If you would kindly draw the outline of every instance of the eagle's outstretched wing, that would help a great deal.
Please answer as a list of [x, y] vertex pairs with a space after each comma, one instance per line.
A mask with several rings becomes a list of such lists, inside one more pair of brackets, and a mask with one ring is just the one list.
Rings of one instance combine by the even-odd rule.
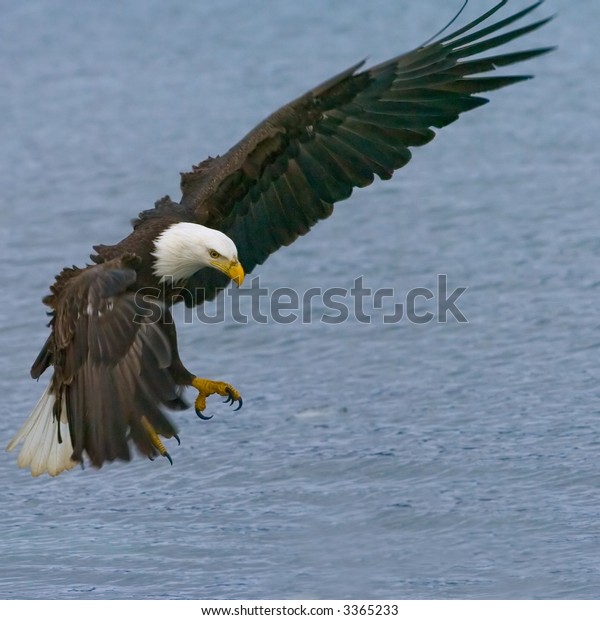
[[[334, 203], [349, 197], [353, 189], [371, 184], [376, 173], [381, 179], [389, 179], [394, 171], [409, 162], [411, 155], [409, 148], [426, 144], [435, 136], [434, 128], [440, 128], [456, 120], [461, 113], [487, 103], [477, 93], [493, 90], [532, 77], [525, 75], [481, 76], [499, 67], [510, 65], [542, 54], [553, 48], [540, 48], [480, 58], [479, 54], [503, 45], [540, 27], [549, 20], [545, 19], [514, 29], [506, 29], [536, 9], [542, 1], [481, 29], [475, 29], [506, 4], [504, 0], [482, 16], [451, 34], [362, 72], [357, 72], [363, 63], [358, 63], [275, 112], [223, 156], [204, 161], [191, 172], [182, 174], [182, 206], [193, 212], [196, 222], [221, 230], [235, 241], [244, 270], [248, 273], [280, 247], [291, 243], [315, 224], [332, 213]], [[196, 282], [213, 287], [214, 283]]]

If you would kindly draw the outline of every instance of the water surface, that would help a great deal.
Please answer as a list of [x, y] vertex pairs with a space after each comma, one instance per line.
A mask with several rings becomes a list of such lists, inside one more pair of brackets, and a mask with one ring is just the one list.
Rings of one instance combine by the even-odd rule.
[[[201, 422], [189, 411], [176, 416], [183, 445], [171, 448], [175, 464], [142, 460], [35, 480], [15, 466], [13, 454], [2, 456], [0, 597], [10, 598], [596, 598], [600, 579], [598, 324], [599, 264], [598, 155], [597, 4], [550, 0], [540, 13], [559, 12], [558, 20], [529, 38], [530, 44], [559, 44], [558, 52], [528, 64], [538, 79], [491, 95], [493, 102], [446, 129], [391, 181], [358, 192], [309, 235], [271, 258], [260, 271], [262, 283], [272, 287], [350, 286], [361, 275], [372, 288], [393, 287], [400, 297], [414, 286], [434, 287], [438, 274], [447, 274], [450, 286], [468, 286], [459, 306], [470, 323], [384, 325], [379, 315], [372, 323], [261, 325], [180, 325], [182, 359], [199, 374], [230, 381], [242, 391], [246, 405], [238, 415], [213, 402], [214, 420]], [[47, 334], [41, 297], [62, 265], [84, 263], [93, 243], [114, 243], [128, 232], [129, 220], [167, 192], [178, 198], [178, 173], [208, 155], [222, 153], [271, 110], [364, 56], [376, 63], [422, 42], [448, 20], [453, 10], [447, 2], [382, 1], [376, 4], [305, 1], [302, 6], [229, 0], [220, 3], [156, 2], [101, 3], [32, 0], [4, 4], [0, 33], [0, 59], [4, 95], [0, 101], [1, 256], [3, 301], [0, 316], [1, 440], [6, 444], [45, 387], [30, 380], [28, 370]]]

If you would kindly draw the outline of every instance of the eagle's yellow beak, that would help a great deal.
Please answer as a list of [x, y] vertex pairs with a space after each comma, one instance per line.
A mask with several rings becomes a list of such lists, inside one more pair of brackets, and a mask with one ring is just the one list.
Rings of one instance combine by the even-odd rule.
[[220, 257], [209, 261], [213, 266], [224, 273], [239, 286], [243, 283], [245, 276], [244, 270], [239, 261], [240, 260], [235, 259], [228, 261], [222, 257]]
[[238, 286], [241, 286], [245, 276], [244, 269], [237, 258], [229, 261], [221, 256], [219, 258], [211, 259], [210, 264], [216, 269], [217, 269], [233, 280]]
[[238, 260], [235, 260], [230, 263], [225, 273], [236, 283], [238, 287], [242, 285], [245, 275], [243, 268]]

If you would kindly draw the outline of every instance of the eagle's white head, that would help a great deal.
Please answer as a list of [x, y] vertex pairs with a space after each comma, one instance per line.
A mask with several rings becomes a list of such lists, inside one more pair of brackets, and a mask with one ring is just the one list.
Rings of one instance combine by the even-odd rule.
[[171, 277], [175, 283], [185, 280], [204, 267], [212, 267], [224, 273], [240, 287], [245, 275], [237, 255], [237, 248], [231, 239], [221, 232], [198, 224], [181, 222], [173, 225], [164, 230], [155, 240], [154, 261], [153, 270], [162, 282]]

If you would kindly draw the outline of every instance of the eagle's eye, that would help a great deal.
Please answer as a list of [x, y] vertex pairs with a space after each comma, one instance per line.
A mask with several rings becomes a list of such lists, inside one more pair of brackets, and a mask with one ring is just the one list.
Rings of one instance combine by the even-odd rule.
[[210, 249], [209, 254], [212, 259], [216, 259], [220, 258], [221, 255], [215, 250], [211, 250]]

